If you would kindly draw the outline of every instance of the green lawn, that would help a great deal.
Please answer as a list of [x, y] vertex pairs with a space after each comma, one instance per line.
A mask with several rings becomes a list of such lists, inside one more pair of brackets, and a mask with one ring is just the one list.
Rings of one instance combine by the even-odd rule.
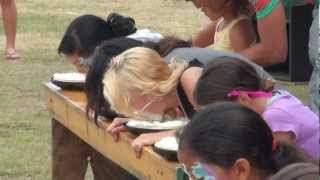
[[[134, 17], [138, 26], [150, 28], [158, 31], [164, 34], [175, 35], [182, 38], [188, 39], [204, 25], [208, 21], [193, 5], [182, 0], [138, 0], [134, 1], [130, 0], [56, 0], [52, 1], [44, 0], [16, 0], [19, 14], [18, 21], [17, 48], [23, 59], [17, 61], [8, 61], [3, 59], [3, 49], [5, 40], [1, 21], [0, 26], [0, 70], [0, 180], [19, 180], [34, 179], [41, 180], [50, 179], [50, 137], [51, 133], [50, 124], [50, 115], [46, 110], [42, 90], [42, 82], [47, 81], [54, 72], [62, 72], [75, 70], [63, 58], [58, 56], [56, 51], [59, 40], [63, 34], [65, 28], [74, 17], [86, 13], [96, 14], [104, 17], [111, 12], [115, 11]], [[305, 100], [307, 95], [307, 91], [306, 86], [292, 86], [288, 88]], [[92, 179], [89, 173], [88, 179]]]

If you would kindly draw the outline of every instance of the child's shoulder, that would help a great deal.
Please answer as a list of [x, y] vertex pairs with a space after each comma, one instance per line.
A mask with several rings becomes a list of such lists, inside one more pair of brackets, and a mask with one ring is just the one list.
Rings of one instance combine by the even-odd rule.
[[230, 41], [235, 51], [240, 51], [249, 47], [256, 41], [256, 34], [252, 23], [250, 19], [246, 16], [240, 16], [240, 17], [236, 19], [232, 22], [231, 23], [229, 27], [229, 33]]
[[306, 118], [313, 119], [316, 117], [312, 111], [307, 107], [303, 104], [303, 102], [293, 95], [287, 91], [283, 90], [277, 90], [273, 92], [273, 97], [268, 100], [267, 106], [264, 115], [270, 114], [268, 115], [275, 116], [281, 114], [281, 116], [285, 116], [290, 117], [294, 119], [304, 119]]
[[239, 17], [235, 19], [230, 23], [230, 27], [232, 30], [233, 31], [247, 31], [252, 29], [253, 27], [253, 25], [251, 19], [250, 20], [249, 16], [244, 15], [240, 15]]
[[267, 109], [277, 108], [284, 109], [290, 111], [301, 106], [302, 107], [305, 105], [296, 97], [287, 91], [283, 90], [275, 90], [272, 92], [273, 96], [268, 100], [267, 105]]

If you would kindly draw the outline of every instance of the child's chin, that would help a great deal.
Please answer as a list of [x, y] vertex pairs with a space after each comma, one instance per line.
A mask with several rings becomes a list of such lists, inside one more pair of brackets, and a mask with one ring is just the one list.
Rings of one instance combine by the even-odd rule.
[[212, 21], [216, 21], [220, 19], [221, 17], [221, 15], [219, 15], [213, 14], [204, 9], [202, 10], [205, 15]]

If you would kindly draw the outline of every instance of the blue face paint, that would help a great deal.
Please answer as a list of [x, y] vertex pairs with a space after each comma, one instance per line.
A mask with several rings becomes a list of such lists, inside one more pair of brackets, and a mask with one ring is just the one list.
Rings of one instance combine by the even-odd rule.
[[207, 180], [216, 180], [216, 177], [215, 177], [213, 172], [205, 165], [199, 162], [197, 162], [190, 168], [192, 169], [192, 173], [196, 179]]
[[211, 169], [204, 164], [199, 162], [197, 162], [193, 164], [191, 168], [191, 172], [188, 172], [187, 169], [184, 164], [182, 166], [186, 174], [188, 175], [189, 179], [193, 179], [191, 178], [191, 174], [197, 180], [217, 180], [214, 174]]

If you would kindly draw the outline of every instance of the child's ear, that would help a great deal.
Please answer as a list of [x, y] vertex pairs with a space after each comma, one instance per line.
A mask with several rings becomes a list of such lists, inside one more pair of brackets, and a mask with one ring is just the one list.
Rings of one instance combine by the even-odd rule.
[[238, 97], [238, 102], [243, 105], [248, 107], [249, 106], [252, 104], [251, 99], [247, 94], [243, 93], [241, 93]]
[[241, 159], [236, 160], [232, 168], [232, 176], [234, 176], [234, 178], [232, 179], [245, 180], [250, 179], [250, 177], [252, 173], [252, 169], [250, 164], [249, 161], [243, 158], [239, 158]]

